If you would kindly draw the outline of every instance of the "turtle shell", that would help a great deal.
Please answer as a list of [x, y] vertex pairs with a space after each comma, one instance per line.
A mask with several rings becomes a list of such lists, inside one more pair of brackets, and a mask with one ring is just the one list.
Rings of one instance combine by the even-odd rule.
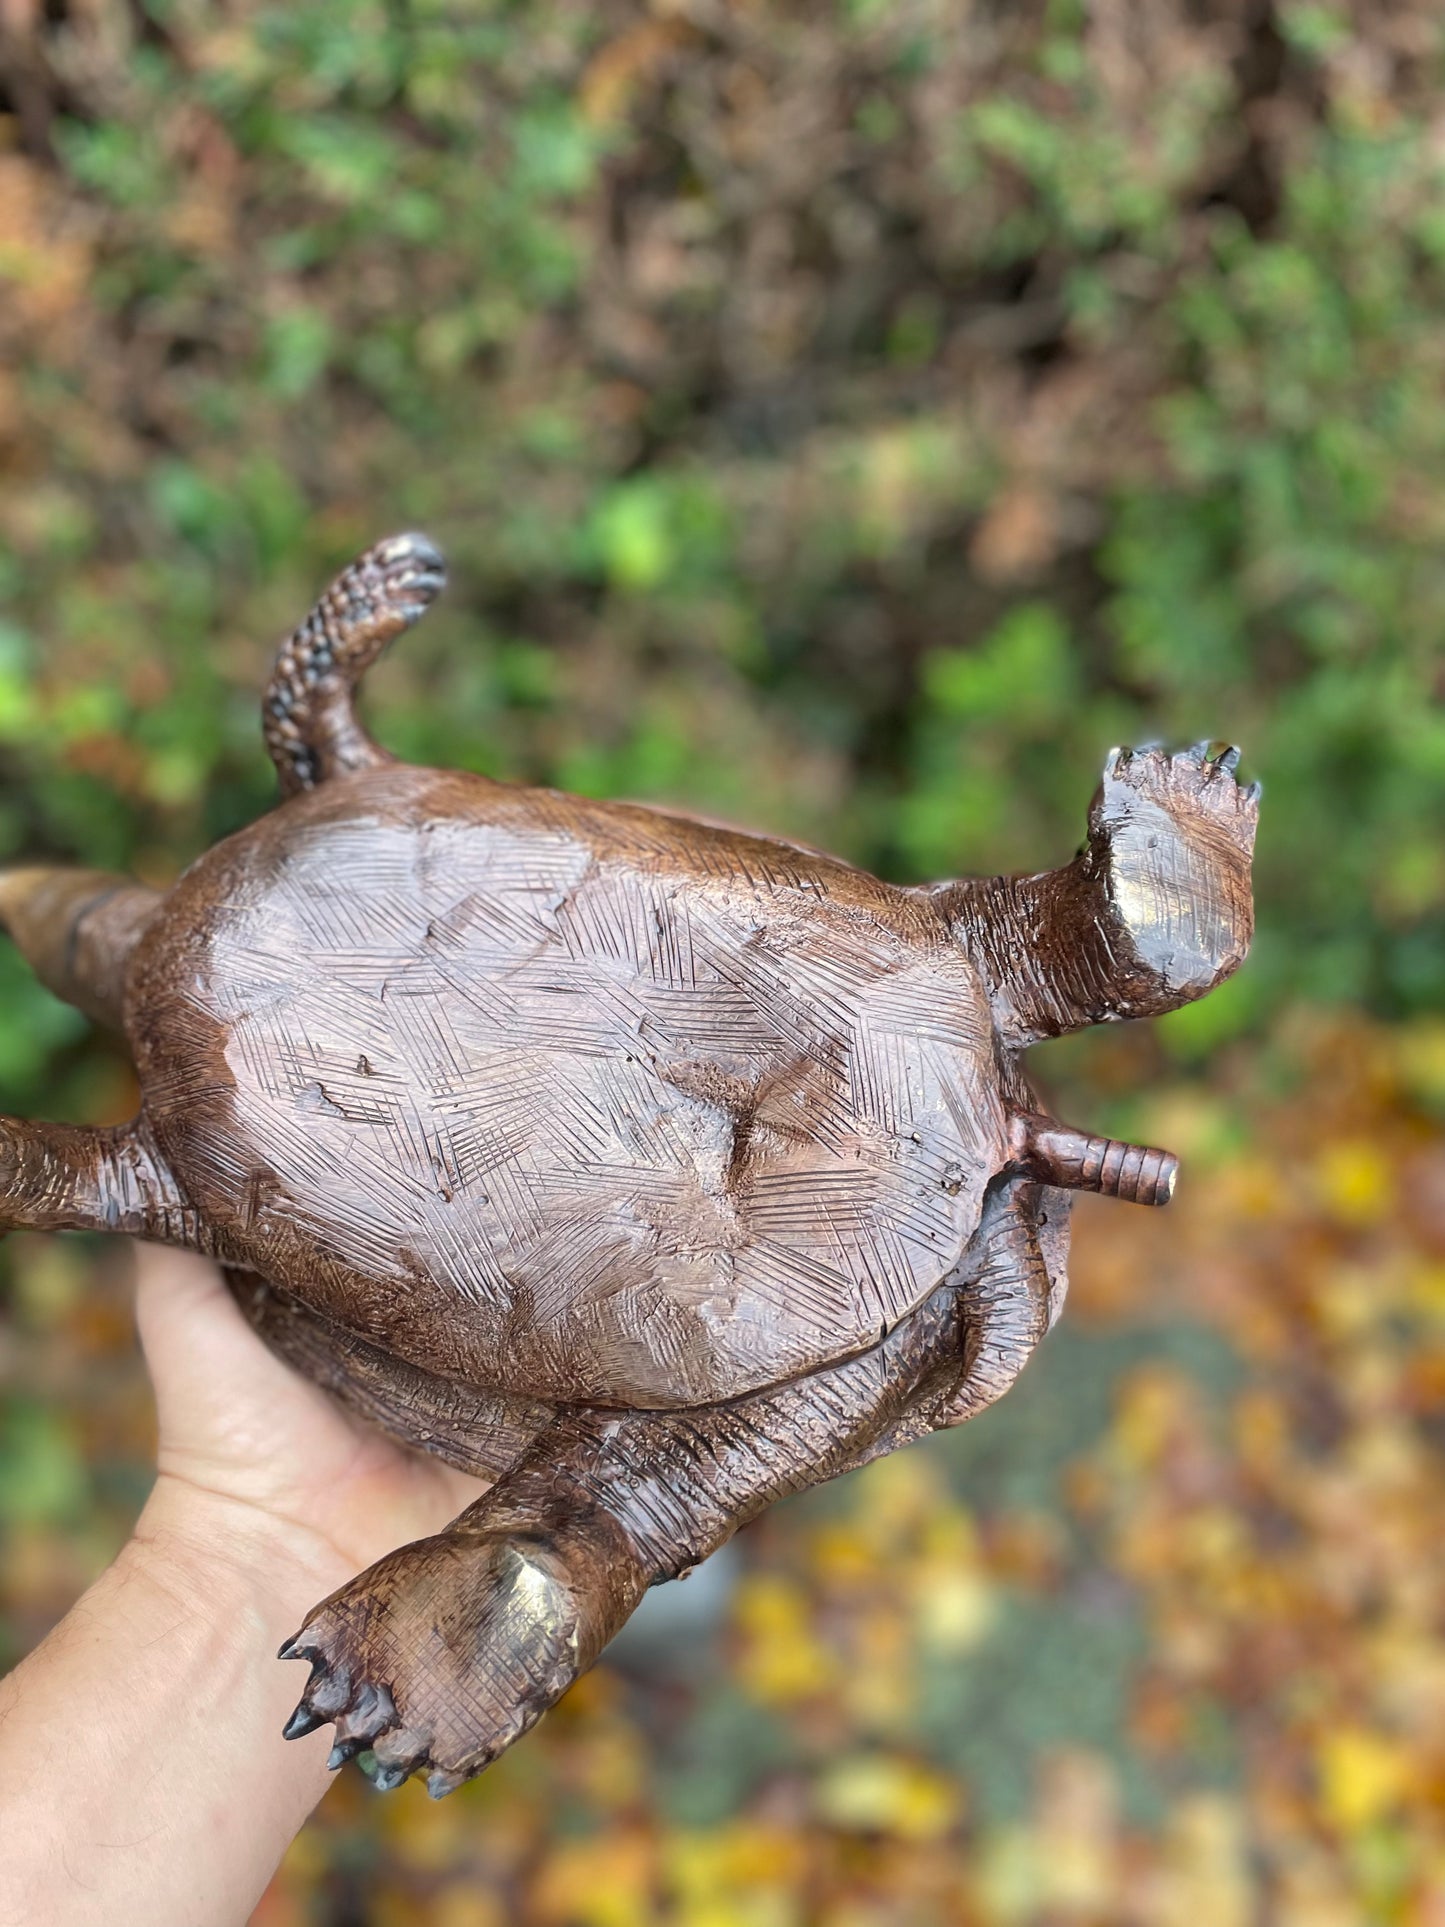
[[428, 1369], [554, 1401], [660, 1408], [714, 1402], [805, 1373], [872, 1345], [926, 1298], [955, 1263], [978, 1223], [986, 1184], [1008, 1155], [993, 1026], [980, 978], [928, 900], [812, 851], [655, 811], [402, 767], [347, 776], [298, 797], [204, 856], [175, 889], [136, 957], [128, 1000], [147, 1116], [175, 1172], [225, 1254], [295, 1293], [317, 1310]]

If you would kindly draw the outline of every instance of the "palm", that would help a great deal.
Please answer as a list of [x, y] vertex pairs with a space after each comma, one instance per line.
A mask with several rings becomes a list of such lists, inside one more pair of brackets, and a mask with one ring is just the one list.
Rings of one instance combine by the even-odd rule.
[[160, 1431], [158, 1463], [160, 1478], [176, 1480], [220, 1502], [251, 1507], [319, 1542], [348, 1576], [403, 1542], [438, 1530], [484, 1490], [480, 1482], [398, 1446], [384, 1436], [354, 1423], [322, 1392], [272, 1356], [245, 1323], [214, 1266], [185, 1254], [141, 1247], [137, 1256], [137, 1313], [141, 1336], [156, 1392]]

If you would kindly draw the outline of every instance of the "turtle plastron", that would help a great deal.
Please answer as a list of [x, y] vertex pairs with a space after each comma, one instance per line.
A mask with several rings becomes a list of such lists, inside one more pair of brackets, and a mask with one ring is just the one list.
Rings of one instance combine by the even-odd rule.
[[383, 541], [345, 570], [281, 650], [262, 714], [285, 800], [158, 894], [119, 877], [35, 867], [0, 873], [0, 917], [45, 984], [126, 1036], [138, 1063], [141, 1112], [111, 1132], [0, 1118], [0, 1224], [121, 1231], [215, 1255], [259, 1337], [358, 1417], [491, 1483], [445, 1532], [396, 1550], [317, 1607], [282, 1652], [312, 1667], [288, 1736], [334, 1724], [333, 1765], [366, 1750], [381, 1787], [419, 1771], [442, 1794], [496, 1758], [593, 1661], [651, 1584], [684, 1573], [773, 1500], [974, 1414], [1010, 1386], [1063, 1304], [1068, 1196], [1082, 1188], [1157, 1206], [1174, 1190], [1170, 1154], [1080, 1132], [1042, 1114], [1019, 1065], [1029, 1043], [1090, 1024], [1164, 1012], [1207, 992], [1241, 963], [1251, 936], [1250, 868], [1259, 792], [1235, 783], [1235, 750], [1112, 752], [1078, 857], [1057, 871], [900, 889], [815, 850], [671, 813], [400, 765], [366, 735], [353, 706], [359, 677], [444, 586], [442, 558], [422, 536]]

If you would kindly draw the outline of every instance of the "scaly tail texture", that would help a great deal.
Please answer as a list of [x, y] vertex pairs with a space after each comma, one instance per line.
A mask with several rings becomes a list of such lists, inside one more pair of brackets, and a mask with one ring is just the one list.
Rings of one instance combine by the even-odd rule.
[[390, 641], [417, 621], [445, 585], [445, 562], [426, 537], [411, 532], [382, 540], [344, 570], [282, 647], [262, 705], [265, 739], [285, 794], [291, 795], [347, 771], [383, 765], [393, 760], [363, 729], [354, 710], [354, 693], [360, 679]]
[[96, 871], [43, 867], [26, 867], [0, 872], [0, 921], [42, 983], [56, 995], [112, 1029], [121, 1029], [124, 980], [132, 951], [162, 900], [162, 894], [123, 877]]

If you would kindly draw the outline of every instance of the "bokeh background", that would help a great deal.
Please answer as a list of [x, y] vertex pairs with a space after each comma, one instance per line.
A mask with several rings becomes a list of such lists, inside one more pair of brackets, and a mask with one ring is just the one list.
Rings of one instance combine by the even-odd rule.
[[[439, 1806], [344, 1775], [268, 1893], [260, 1926], [1143, 1927], [1445, 1923], [1445, 711], [1445, 20], [1429, 0], [592, 0], [3, 0], [0, 36], [0, 857], [53, 854], [162, 881], [273, 798], [256, 712], [271, 649], [340, 563], [384, 531], [420, 524], [453, 559], [451, 595], [370, 681], [379, 734], [406, 756], [696, 808], [822, 843], [899, 879], [1051, 865], [1071, 853], [1103, 754], [1116, 741], [1237, 739], [1265, 787], [1256, 956], [1230, 988], [1171, 1020], [1039, 1052], [1038, 1073], [1071, 1119], [1177, 1147], [1187, 1175], [1167, 1215], [1085, 1201], [1068, 1316], [1005, 1403], [976, 1423], [774, 1512], [683, 1589], [485, 1779]], [[0, 1661], [27, 1651], [121, 1540], [146, 1487], [151, 1422], [117, 1254], [83, 1240], [11, 1239], [0, 1331]], [[0, 1098], [6, 1109], [99, 1121], [125, 1116], [134, 1096], [125, 1059], [36, 987], [0, 947]]]

